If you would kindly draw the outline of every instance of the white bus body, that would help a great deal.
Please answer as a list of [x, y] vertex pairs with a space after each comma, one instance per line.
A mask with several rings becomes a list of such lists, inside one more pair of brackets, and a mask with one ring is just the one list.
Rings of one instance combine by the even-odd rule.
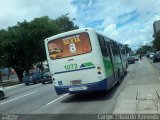
[[55, 89], [58, 95], [60, 94], [67, 93], [76, 93], [90, 91], [107, 90], [114, 86], [117, 80], [115, 79], [115, 75], [110, 76], [110, 79], [107, 78], [107, 73], [104, 65], [102, 53], [100, 47], [100, 43], [99, 43], [96, 31], [93, 29], [77, 29], [79, 30], [75, 30], [59, 34], [45, 39], [45, 45], [47, 58]]

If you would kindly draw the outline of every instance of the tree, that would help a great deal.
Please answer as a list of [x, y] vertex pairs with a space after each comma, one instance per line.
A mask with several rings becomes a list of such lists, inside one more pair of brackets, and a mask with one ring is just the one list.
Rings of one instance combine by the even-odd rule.
[[78, 29], [79, 27], [75, 25], [74, 24], [72, 20], [73, 20], [75, 19], [70, 20], [70, 19], [67, 15], [63, 15], [61, 16], [55, 20], [56, 24], [57, 24], [59, 29], [60, 29], [61, 32], [65, 32], [71, 30]]
[[[1, 57], [0, 61], [1, 66], [3, 65], [7, 67], [12, 67], [15, 71], [20, 81], [22, 83], [23, 73], [25, 70], [28, 75], [29, 71], [34, 63], [41, 62], [42, 64], [42, 61], [46, 60], [46, 57], [44, 43], [44, 39], [50, 36], [63, 32], [62, 29], [59, 28], [60, 24], [56, 24], [63, 19], [57, 19], [56, 21], [46, 16], [43, 17], [37, 18], [36, 18], [30, 22], [25, 21], [25, 20], [22, 22], [18, 22], [16, 26], [8, 27], [8, 29], [0, 31], [0, 57]], [[73, 25], [69, 24], [74, 22], [70, 21], [70, 20], [71, 19], [65, 19], [65, 23], [64, 26], [68, 26], [66, 30], [70, 30], [75, 29], [74, 23]], [[63, 26], [63, 25], [64, 24], [60, 25]]]
[[127, 43], [126, 45], [125, 43], [127, 53], [131, 52], [132, 50]]
[[0, 68], [6, 66], [6, 61], [3, 59], [1, 58], [4, 58], [4, 50], [5, 42], [4, 38], [6, 35], [7, 31], [2, 29], [1, 31], [0, 29], [0, 58], [1, 56], [0, 63]]
[[146, 54], [148, 50], [149, 51], [153, 51], [153, 50], [152, 46], [146, 45], [143, 46], [137, 50], [137, 54]]
[[50, 36], [57, 34], [61, 32], [58, 27], [56, 23], [55, 24], [54, 20], [50, 19], [46, 16], [45, 17], [37, 18], [36, 18], [32, 21], [31, 22], [31, 29], [30, 33], [32, 37], [31, 39], [35, 46], [34, 45], [34, 50], [36, 54], [34, 56], [34, 61], [35, 63], [40, 62], [42, 67], [42, 63], [45, 59], [46, 61], [46, 55], [44, 43], [44, 39]]

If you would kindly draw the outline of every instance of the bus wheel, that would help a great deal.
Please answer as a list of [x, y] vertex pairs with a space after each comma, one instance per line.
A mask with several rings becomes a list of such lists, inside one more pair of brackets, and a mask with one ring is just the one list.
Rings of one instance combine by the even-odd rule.
[[121, 84], [121, 80], [120, 71], [118, 69], [118, 76], [117, 85], [120, 85]]
[[126, 64], [126, 70], [128, 68], [128, 64]]
[[0, 93], [0, 100], [4, 99], [4, 94], [1, 90]]
[[126, 68], [124, 74], [125, 76], [127, 73], [128, 63], [127, 65], [126, 63]]

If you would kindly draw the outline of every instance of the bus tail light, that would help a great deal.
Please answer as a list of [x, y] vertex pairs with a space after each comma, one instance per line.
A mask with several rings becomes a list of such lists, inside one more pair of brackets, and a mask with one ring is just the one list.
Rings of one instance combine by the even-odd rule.
[[99, 76], [101, 73], [99, 70], [98, 72]]
[[101, 70], [101, 67], [99, 66], [98, 65], [97, 70]]

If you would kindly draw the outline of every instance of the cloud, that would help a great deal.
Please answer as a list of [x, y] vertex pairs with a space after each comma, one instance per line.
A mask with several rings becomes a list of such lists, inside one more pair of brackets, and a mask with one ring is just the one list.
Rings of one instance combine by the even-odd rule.
[[124, 43], [128, 43], [133, 49], [137, 49], [139, 46], [150, 43], [153, 39], [152, 34], [153, 36], [153, 22], [160, 19], [160, 1], [154, 0], [45, 0], [47, 1], [41, 0], [1, 0], [0, 9], [1, 9], [0, 16], [0, 28], [5, 28], [8, 26], [16, 25], [17, 21], [22, 21], [25, 19], [29, 21], [37, 17], [48, 15], [51, 18], [56, 18], [63, 14], [69, 13], [69, 16], [76, 19], [75, 23], [81, 28], [86, 27], [90, 27], [94, 28], [99, 31], [103, 32], [103, 33], [119, 42]]
[[103, 31], [103, 33], [112, 38], [113, 38], [118, 35], [118, 31], [116, 25], [117, 24], [111, 24], [107, 26], [106, 26]]
[[15, 25], [17, 22], [18, 21], [22, 21], [25, 19], [29, 21], [35, 18], [36, 17], [44, 16], [48, 16], [52, 18], [56, 18], [62, 15], [63, 14], [69, 13], [69, 15], [71, 18], [76, 17], [76, 7], [70, 3], [72, 2], [68, 0], [45, 0], [47, 1], [41, 0], [5, 0], [1, 0], [0, 9], [1, 9], [0, 16], [0, 28], [6, 28], [6, 27]]
[[[159, 14], [160, 8], [160, 1], [154, 0], [147, 1], [145, 0], [140, 0], [142, 1], [136, 0], [111, 0], [113, 1], [105, 0], [96, 0], [88, 1], [86, 0], [88, 4], [84, 2], [80, 2], [80, 0], [74, 0], [74, 2], [72, 2], [77, 8], [78, 9], [77, 14], [79, 15], [77, 20], [86, 27], [92, 27], [99, 31], [103, 32], [103, 33], [119, 42], [123, 43], [127, 43], [134, 49], [136, 49], [140, 46], [151, 42], [153, 39], [152, 34], [153, 36], [153, 22], [156, 20], [160, 19], [160, 12]], [[100, 24], [100, 21], [97, 25], [93, 24], [95, 25], [89, 24], [98, 20], [103, 20]]]
[[124, 42], [124, 44], [128, 44], [128, 45], [132, 43], [132, 41], [130, 40], [128, 40]]
[[91, 7], [93, 2], [92, 0], [89, 0], [88, 7]]

